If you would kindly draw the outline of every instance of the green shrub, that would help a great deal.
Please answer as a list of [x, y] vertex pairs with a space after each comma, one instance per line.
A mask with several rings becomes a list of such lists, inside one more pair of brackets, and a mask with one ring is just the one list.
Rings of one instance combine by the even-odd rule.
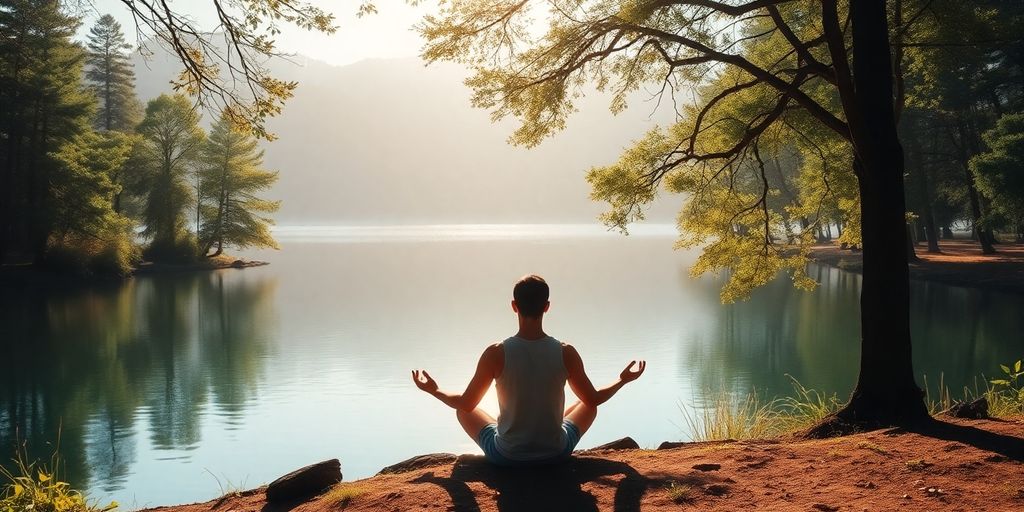
[[198, 244], [195, 235], [190, 232], [183, 231], [176, 236], [173, 241], [169, 240], [156, 240], [145, 249], [144, 256], [146, 260], [158, 263], [177, 264], [189, 264], [194, 263], [200, 259]]
[[89, 504], [84, 494], [71, 488], [69, 484], [56, 478], [59, 460], [55, 454], [51, 461], [51, 469], [34, 462], [28, 465], [24, 459], [23, 452], [19, 450], [15, 459], [15, 473], [0, 467], [0, 473], [8, 480], [0, 494], [0, 512], [108, 512], [116, 509], [118, 505], [114, 503], [101, 507]]
[[1018, 360], [1012, 367], [1005, 365], [1000, 365], [1001, 370], [1005, 373], [1006, 378], [995, 379], [990, 381], [991, 386], [985, 392], [989, 402], [990, 414], [994, 416], [1010, 416], [1024, 414], [1024, 377], [1024, 368], [1022, 368], [1022, 360]]
[[46, 267], [59, 272], [85, 277], [101, 276], [112, 277], [125, 277], [131, 275], [135, 267], [141, 260], [141, 253], [135, 241], [130, 222], [126, 221], [112, 226], [97, 235], [87, 235], [72, 233], [51, 237], [48, 244], [45, 260]]

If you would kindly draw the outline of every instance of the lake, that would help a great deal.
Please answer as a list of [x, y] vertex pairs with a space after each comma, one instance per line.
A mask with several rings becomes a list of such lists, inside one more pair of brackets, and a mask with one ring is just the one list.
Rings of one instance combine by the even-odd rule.
[[[46, 456], [58, 443], [68, 478], [95, 499], [118, 500], [125, 509], [212, 499], [230, 489], [255, 487], [304, 464], [339, 457], [346, 481], [370, 476], [384, 466], [423, 452], [480, 452], [455, 423], [454, 412], [412, 386], [410, 369], [426, 368], [445, 390], [462, 391], [484, 346], [515, 333], [517, 321], [509, 306], [513, 282], [528, 272], [545, 276], [553, 291], [545, 327], [552, 336], [576, 344], [596, 385], [610, 383], [630, 359], [647, 359], [647, 373], [606, 404], [579, 447], [586, 448], [628, 435], [646, 447], [689, 438], [680, 408], [699, 408], [717, 390], [775, 395], [792, 392], [788, 374], [810, 388], [847, 396], [855, 381], [858, 361], [858, 274], [813, 265], [810, 274], [822, 284], [815, 292], [796, 291], [785, 277], [761, 289], [745, 302], [723, 307], [718, 296], [722, 278], [687, 276], [697, 253], [674, 251], [672, 226], [640, 226], [628, 238], [595, 226], [480, 226], [278, 228], [282, 250], [242, 253], [272, 263], [260, 268], [146, 276], [120, 282], [62, 289], [4, 290], [0, 293], [4, 369], [0, 379], [0, 458], [6, 460], [20, 438], [36, 456]], [[914, 357], [917, 373], [958, 388], [1023, 356], [1024, 302], [1020, 296], [915, 281], [912, 290]], [[492, 388], [482, 407], [497, 412]]]

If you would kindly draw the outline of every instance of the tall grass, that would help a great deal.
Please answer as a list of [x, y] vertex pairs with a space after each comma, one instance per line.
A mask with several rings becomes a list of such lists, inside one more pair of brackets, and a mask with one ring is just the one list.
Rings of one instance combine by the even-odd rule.
[[82, 492], [72, 489], [69, 484], [60, 480], [56, 477], [60, 468], [59, 459], [55, 451], [48, 466], [37, 462], [27, 463], [24, 448], [18, 448], [15, 455], [13, 470], [0, 467], [0, 473], [7, 481], [0, 492], [0, 512], [108, 512], [117, 508], [117, 502], [101, 507], [89, 503]]
[[790, 377], [794, 390], [794, 395], [764, 401], [756, 391], [743, 395], [723, 391], [711, 396], [708, 405], [693, 413], [680, 406], [684, 422], [694, 441], [762, 439], [775, 437], [808, 428], [835, 411], [842, 405], [836, 394], [829, 395], [804, 387], [795, 378]]
[[968, 402], [981, 398], [985, 398], [988, 404], [988, 412], [990, 416], [998, 418], [1018, 417], [1024, 415], [1024, 368], [1022, 368], [1022, 360], [1018, 361], [1012, 365], [1000, 365], [1000, 369], [1004, 374], [1003, 378], [989, 380], [981, 377], [982, 385], [979, 385], [979, 378], [974, 380], [973, 388], [965, 386], [956, 398], [945, 384], [941, 373], [936, 390], [937, 396], [933, 396], [926, 375], [923, 380], [926, 395], [925, 398], [930, 414], [939, 414], [949, 409], [958, 402]]
[[[840, 409], [843, 404], [835, 394], [828, 395], [805, 387], [790, 375], [794, 391], [790, 396], [765, 400], [755, 392], [739, 394], [722, 391], [712, 395], [704, 407], [694, 411], [680, 406], [683, 422], [694, 441], [762, 439], [776, 437], [808, 428]], [[1000, 365], [1004, 378], [987, 380], [983, 377], [975, 380], [973, 388], [965, 386], [960, 395], [955, 396], [946, 385], [941, 374], [935, 391], [924, 376], [925, 402], [931, 415], [940, 414], [959, 402], [970, 401], [983, 397], [987, 400], [989, 416], [1003, 418], [1024, 416], [1024, 362], [1018, 361], [1012, 365]]]

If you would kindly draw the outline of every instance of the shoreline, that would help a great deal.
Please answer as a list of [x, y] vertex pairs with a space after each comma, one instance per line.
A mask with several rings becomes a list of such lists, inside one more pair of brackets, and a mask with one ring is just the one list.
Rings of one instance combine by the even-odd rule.
[[[1012, 243], [1003, 243], [996, 246], [998, 253], [991, 255], [983, 255], [979, 246], [971, 240], [944, 240], [940, 245], [941, 253], [928, 253], [923, 243], [915, 246], [919, 261], [909, 263], [910, 279], [978, 289], [992, 290], [1024, 295], [1024, 244]], [[840, 248], [833, 244], [822, 244], [811, 247], [809, 259], [814, 262], [857, 273], [863, 272], [862, 253]]]
[[285, 503], [267, 502], [265, 486], [229, 493], [204, 503], [154, 507], [142, 511], [183, 512], [288, 510], [298, 512], [397, 510], [488, 511], [567, 510], [613, 510], [617, 511], [697, 509], [751, 510], [761, 508], [836, 512], [842, 510], [929, 510], [953, 507], [958, 510], [1015, 510], [1024, 504], [1024, 418], [967, 420], [941, 417], [934, 423], [911, 429], [891, 428], [816, 441], [790, 436], [767, 440], [664, 443], [657, 449], [640, 449], [623, 443], [616, 447], [580, 451], [566, 464], [526, 469], [493, 467], [479, 455], [433, 454], [413, 457], [366, 479], [343, 481], [324, 491]]
[[147, 276], [201, 272], [231, 269], [242, 269], [270, 265], [269, 261], [251, 260], [223, 255], [188, 264], [176, 264], [144, 262], [135, 267], [130, 275], [124, 276], [102, 275], [83, 276], [44, 268], [38, 268], [29, 263], [0, 264], [0, 284], [7, 286], [49, 286], [58, 287], [80, 285], [102, 285], [119, 284], [138, 276]]

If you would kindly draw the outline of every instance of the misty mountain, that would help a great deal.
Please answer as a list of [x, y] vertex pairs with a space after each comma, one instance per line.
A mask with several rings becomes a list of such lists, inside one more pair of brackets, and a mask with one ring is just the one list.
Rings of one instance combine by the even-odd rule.
[[[668, 107], [655, 111], [654, 101], [635, 101], [627, 111], [614, 117], [608, 110], [608, 96], [595, 93], [579, 101], [580, 112], [571, 119], [566, 130], [533, 149], [510, 146], [505, 142], [516, 126], [514, 119], [492, 124], [487, 111], [470, 107], [470, 92], [462, 82], [468, 71], [454, 64], [437, 64], [427, 67], [417, 58], [368, 60], [345, 66], [333, 66], [301, 56], [272, 63], [276, 77], [300, 83], [281, 114], [267, 125], [280, 138], [264, 145], [266, 167], [280, 171], [279, 181], [265, 196], [283, 201], [276, 218], [280, 225], [301, 224], [562, 223], [593, 223], [606, 205], [591, 201], [584, 175], [590, 167], [613, 162], [624, 147], [657, 124], [671, 119]], [[136, 61], [138, 95], [144, 102], [170, 89], [169, 82], [181, 66], [169, 56], [160, 55]], [[650, 222], [673, 222], [680, 198], [664, 197], [649, 213]]]

